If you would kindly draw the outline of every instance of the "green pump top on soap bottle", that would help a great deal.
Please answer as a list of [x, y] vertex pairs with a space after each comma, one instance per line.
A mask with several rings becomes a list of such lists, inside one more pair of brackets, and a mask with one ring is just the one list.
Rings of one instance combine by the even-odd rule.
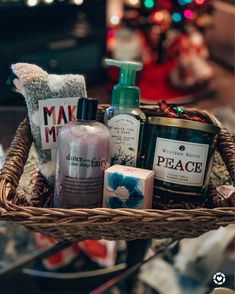
[[106, 59], [104, 64], [111, 66], [115, 66], [120, 68], [120, 75], [118, 84], [115, 85], [112, 92], [111, 106], [106, 110], [105, 117], [105, 122], [109, 129], [111, 134], [111, 164], [118, 164], [141, 167], [141, 155], [143, 136], [144, 126], [146, 119], [145, 115], [139, 108], [139, 104], [140, 90], [135, 84], [136, 71], [142, 70], [142, 63], [127, 61], [119, 61], [110, 59]]

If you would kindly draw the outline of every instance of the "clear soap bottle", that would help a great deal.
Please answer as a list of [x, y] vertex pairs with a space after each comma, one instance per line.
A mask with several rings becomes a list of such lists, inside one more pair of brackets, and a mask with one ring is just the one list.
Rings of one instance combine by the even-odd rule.
[[80, 98], [78, 101], [77, 120], [65, 125], [60, 129], [58, 137], [56, 169], [56, 178], [54, 198], [54, 206], [64, 208], [87, 208], [102, 207], [104, 170], [110, 165], [110, 134], [108, 128], [104, 125], [96, 121], [96, 117], [98, 101], [94, 99]]
[[104, 120], [111, 134], [111, 165], [116, 164], [138, 167], [142, 167], [141, 157], [142, 149], [144, 126], [146, 119], [145, 115], [139, 108], [139, 103], [140, 90], [135, 84], [136, 71], [142, 70], [142, 64], [138, 62], [120, 61], [109, 59], [105, 60], [106, 65], [115, 66], [120, 68], [120, 74], [119, 83], [113, 87], [111, 105], [106, 111]]

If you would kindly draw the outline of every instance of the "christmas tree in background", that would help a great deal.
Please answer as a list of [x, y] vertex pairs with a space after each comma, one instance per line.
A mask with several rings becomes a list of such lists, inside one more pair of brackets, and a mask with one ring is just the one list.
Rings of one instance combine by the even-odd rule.
[[[123, 18], [127, 25], [128, 26], [139, 28], [141, 30], [147, 35], [154, 30], [156, 35], [152, 42], [154, 46], [155, 44], [159, 54], [159, 62], [163, 61], [163, 51], [162, 47], [168, 31], [174, 29], [186, 33], [188, 25], [194, 26], [203, 32], [207, 26], [211, 24], [212, 2], [211, 0], [176, 0], [172, 1], [168, 0], [126, 0]], [[132, 19], [129, 12], [134, 8], [139, 15], [133, 19]]]
[[[204, 41], [203, 35], [206, 28], [212, 24], [212, 18], [213, 6], [212, 0], [129, 0], [125, 0], [123, 10], [112, 16], [109, 34], [115, 37], [115, 45], [112, 52], [113, 57], [119, 59], [126, 59], [141, 60], [146, 67], [152, 64], [152, 75], [160, 74], [160, 76], [166, 74], [170, 81], [170, 85], [177, 90], [174, 91], [173, 96], [182, 95], [181, 91], [188, 92], [192, 90], [206, 85], [212, 77], [212, 70], [207, 60], [208, 56], [208, 51]], [[168, 91], [165, 95], [171, 95]], [[168, 83], [165, 88], [169, 87]], [[150, 96], [154, 96], [153, 92]]]

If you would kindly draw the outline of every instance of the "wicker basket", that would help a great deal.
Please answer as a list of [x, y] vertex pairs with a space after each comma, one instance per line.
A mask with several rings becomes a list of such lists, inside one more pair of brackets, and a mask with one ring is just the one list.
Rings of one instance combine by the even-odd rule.
[[[0, 219], [14, 222], [25, 226], [35, 231], [41, 232], [50, 236], [58, 240], [66, 240], [77, 241], [87, 239], [103, 239], [114, 240], [123, 239], [127, 240], [155, 238], [171, 238], [178, 239], [190, 237], [196, 237], [208, 231], [233, 223], [235, 215], [235, 208], [230, 207], [210, 208], [157, 210], [151, 209], [140, 210], [130, 209], [110, 209], [106, 208], [86, 209], [63, 209], [49, 208], [49, 203], [52, 197], [52, 193], [44, 178], [39, 174], [35, 185], [31, 197], [17, 191], [17, 187], [27, 159], [32, 142], [32, 138], [27, 118], [20, 125], [8, 153], [4, 167], [1, 172], [0, 179]], [[218, 143], [218, 149], [223, 159], [231, 178], [235, 181], [235, 144], [228, 132], [213, 116], [204, 111], [190, 110], [186, 110], [191, 114], [195, 114], [208, 119], [208, 122], [213, 123], [221, 128]], [[156, 114], [157, 107], [142, 107], [146, 114]], [[100, 106], [100, 116], [101, 118], [105, 106]]]

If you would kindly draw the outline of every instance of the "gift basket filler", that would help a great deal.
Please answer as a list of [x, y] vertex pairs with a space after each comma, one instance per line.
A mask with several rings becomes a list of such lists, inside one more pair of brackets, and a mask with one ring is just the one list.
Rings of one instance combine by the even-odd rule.
[[[207, 112], [194, 109], [184, 109], [180, 107], [170, 107], [164, 100], [154, 106], [139, 106], [139, 90], [135, 85], [136, 71], [141, 70], [143, 64], [135, 62], [123, 62], [107, 59], [107, 65], [120, 67], [120, 81], [113, 89], [111, 105], [99, 105], [96, 99], [87, 98], [84, 76], [76, 75], [51, 75], [35, 65], [19, 63], [12, 66], [13, 73], [17, 76], [14, 82], [18, 91], [25, 97], [29, 115], [19, 126], [6, 158], [5, 164], [0, 174], [0, 213], [1, 219], [24, 225], [28, 228], [45, 234], [61, 241], [67, 240], [76, 241], [88, 239], [126, 240], [159, 238], [168, 238], [178, 239], [197, 236], [208, 231], [233, 223], [235, 214], [234, 203], [235, 194], [232, 186], [235, 180], [235, 144], [229, 133], [215, 117]], [[39, 170], [32, 192], [24, 193], [18, 189], [19, 182], [24, 170], [32, 143], [34, 143]], [[215, 167], [218, 162], [222, 163], [224, 172], [230, 184], [230, 193], [221, 197], [213, 175], [216, 171]]]

